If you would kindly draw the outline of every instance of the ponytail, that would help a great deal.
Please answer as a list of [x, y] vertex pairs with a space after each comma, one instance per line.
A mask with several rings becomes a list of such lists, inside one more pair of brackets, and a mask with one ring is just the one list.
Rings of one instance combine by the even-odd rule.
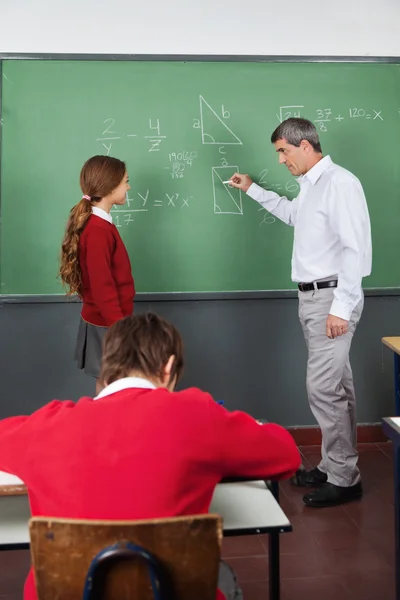
[[84, 198], [71, 209], [61, 249], [61, 261], [59, 275], [63, 284], [67, 291], [67, 295], [75, 295], [82, 296], [82, 277], [79, 259], [79, 243], [81, 235], [88, 222], [91, 212], [91, 202]]

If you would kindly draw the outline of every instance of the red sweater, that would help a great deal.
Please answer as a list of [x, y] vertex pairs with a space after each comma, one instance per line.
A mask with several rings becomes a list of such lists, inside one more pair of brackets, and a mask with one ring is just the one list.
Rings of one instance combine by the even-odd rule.
[[[300, 465], [300, 456], [292, 436], [283, 428], [274, 424], [259, 425], [252, 417], [240, 411], [230, 412], [215, 402], [210, 395], [194, 388], [172, 393], [162, 388], [153, 390], [129, 388], [94, 401], [86, 397], [75, 403], [71, 401], [53, 401], [29, 416], [19, 416], [0, 421], [0, 470], [17, 475], [27, 485], [32, 515], [66, 518], [131, 520], [207, 513], [215, 486], [223, 477], [238, 476], [274, 478], [291, 476]], [[36, 600], [32, 571], [25, 585], [24, 600]]]
[[91, 215], [87, 224], [80, 238], [79, 255], [80, 266], [82, 271], [83, 299], [82, 318], [89, 323], [99, 326], [109, 327], [115, 322], [132, 313], [135, 292], [129, 257], [123, 242], [115, 225], [95, 215]]

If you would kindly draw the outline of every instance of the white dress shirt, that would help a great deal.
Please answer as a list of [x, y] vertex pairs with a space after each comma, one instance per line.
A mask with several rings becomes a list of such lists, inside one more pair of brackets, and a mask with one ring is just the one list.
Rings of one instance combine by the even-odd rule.
[[355, 307], [362, 298], [362, 277], [370, 275], [372, 264], [372, 245], [369, 212], [361, 183], [352, 173], [333, 163], [330, 157], [326, 155], [304, 175], [298, 178], [300, 189], [299, 196], [292, 201], [273, 192], [265, 190], [253, 182], [246, 193], [271, 213], [287, 224], [294, 227], [294, 242], [292, 258], [292, 281], [307, 283], [327, 278], [338, 279], [338, 285], [335, 289], [330, 314], [348, 320]]
[[113, 220], [111, 215], [99, 207], [93, 206], [92, 209], [92, 214], [93, 214], [111, 223], [113, 223]]

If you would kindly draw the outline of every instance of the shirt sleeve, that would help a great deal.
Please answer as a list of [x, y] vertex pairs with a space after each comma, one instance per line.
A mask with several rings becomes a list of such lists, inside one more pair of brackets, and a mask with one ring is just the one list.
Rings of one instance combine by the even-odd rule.
[[262, 207], [288, 225], [293, 226], [295, 225], [295, 212], [294, 208], [298, 199], [291, 201], [289, 199], [274, 192], [266, 190], [253, 182], [247, 191], [247, 195], [259, 203]]
[[107, 326], [111, 326], [115, 322], [123, 318], [123, 314], [120, 306], [118, 294], [114, 278], [112, 272], [112, 256], [114, 248], [114, 240], [111, 231], [101, 228], [97, 228], [89, 234], [87, 239], [86, 256], [87, 267], [92, 296]]
[[301, 461], [299, 452], [292, 436], [287, 430], [276, 424], [260, 424], [248, 414], [241, 411], [231, 412], [213, 401], [214, 418], [217, 428], [217, 434], [220, 446], [220, 453], [224, 477], [234, 476], [251, 477], [270, 479], [288, 478], [294, 474], [300, 465]]
[[69, 400], [63, 401], [57, 400], [53, 400], [30, 415], [23, 415], [6, 419], [0, 420], [0, 471], [4, 471], [18, 477], [27, 485], [29, 484], [31, 468], [34, 463], [33, 459], [35, 446], [40, 445], [42, 439], [46, 437], [45, 426], [49, 427], [53, 430], [60, 426], [57, 420], [59, 414], [62, 409], [75, 409], [75, 403]]
[[368, 249], [371, 245], [371, 237], [370, 222], [367, 205], [362, 187], [358, 179], [350, 180], [334, 181], [328, 199], [328, 210], [332, 229], [338, 236], [342, 249], [341, 265], [338, 274], [338, 285], [334, 292], [334, 299], [330, 310], [330, 314], [348, 321], [355, 307], [362, 298], [362, 276], [370, 273], [364, 273], [364, 266]]
[[4, 419], [0, 421], [0, 470], [17, 476], [22, 478], [23, 465], [24, 465], [27, 446], [27, 440], [24, 434], [29, 417], [25, 416], [18, 416]]
[[75, 403], [71, 401], [63, 401], [53, 400], [28, 416], [16, 416], [0, 420], [0, 470], [17, 476], [28, 485], [29, 473], [29, 468], [33, 464], [32, 457], [32, 450], [35, 445], [41, 443], [42, 436], [45, 436], [43, 426], [46, 421], [57, 417], [61, 408], [75, 408]]

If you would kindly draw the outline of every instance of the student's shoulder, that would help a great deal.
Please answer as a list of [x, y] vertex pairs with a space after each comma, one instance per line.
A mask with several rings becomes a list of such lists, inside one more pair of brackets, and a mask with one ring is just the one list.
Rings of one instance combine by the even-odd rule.
[[78, 405], [74, 402], [69, 400], [53, 400], [40, 408], [31, 414], [31, 419], [38, 420], [45, 420], [51, 418], [60, 414], [63, 412], [68, 411], [75, 408]]
[[212, 400], [211, 394], [199, 388], [195, 387], [191, 387], [176, 391], [173, 393], [178, 397], [182, 398], [185, 397], [189, 397], [201, 401]]
[[82, 234], [82, 240], [91, 240], [95, 239], [100, 241], [103, 240], [111, 240], [115, 238], [117, 231], [114, 225], [104, 219], [100, 218], [95, 215], [91, 215], [87, 224]]
[[189, 402], [193, 405], [194, 404], [198, 405], [200, 409], [210, 405], [213, 406], [216, 404], [211, 394], [200, 389], [195, 387], [191, 387], [179, 391], [173, 392], [174, 398], [176, 401], [183, 402]]
[[84, 231], [101, 230], [101, 231], [112, 232], [116, 229], [113, 224], [106, 220], [96, 215], [92, 214], [89, 218], [86, 226]]

